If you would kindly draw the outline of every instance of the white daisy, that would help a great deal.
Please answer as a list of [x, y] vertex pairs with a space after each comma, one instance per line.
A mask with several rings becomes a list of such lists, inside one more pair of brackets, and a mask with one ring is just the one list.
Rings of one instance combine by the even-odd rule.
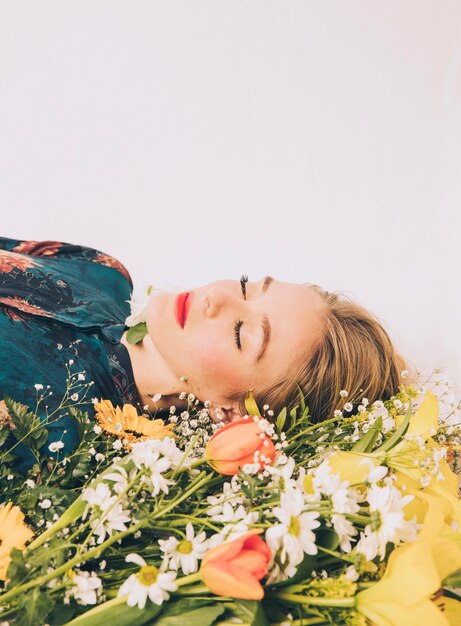
[[177, 590], [177, 585], [174, 583], [177, 573], [172, 571], [166, 572], [160, 572], [155, 566], [147, 565], [146, 561], [139, 555], [131, 552], [126, 558], [127, 562], [135, 563], [141, 567], [138, 573], [130, 575], [120, 588], [116, 597], [127, 595], [127, 604], [132, 607], [137, 605], [140, 609], [144, 609], [148, 596], [155, 605], [161, 605], [164, 601], [169, 599], [169, 592], [173, 592]]
[[164, 560], [165, 566], [169, 566], [171, 569], [176, 570], [180, 567], [185, 575], [193, 573], [198, 570], [198, 560], [201, 560], [208, 548], [206, 537], [206, 533], [202, 531], [195, 537], [194, 527], [189, 522], [186, 527], [186, 538], [182, 540], [178, 540], [177, 538], [172, 536], [165, 540], [159, 540], [160, 549], [164, 554]]
[[282, 563], [289, 561], [294, 565], [299, 564], [304, 559], [304, 553], [311, 555], [317, 554], [317, 547], [315, 543], [315, 535], [312, 530], [320, 526], [318, 519], [319, 513], [314, 511], [303, 512], [305, 504], [302, 492], [297, 489], [291, 489], [281, 495], [281, 506], [273, 508], [273, 513], [280, 522], [266, 530], [266, 541], [274, 553], [281, 547], [280, 556]]
[[370, 562], [379, 554], [381, 560], [384, 559], [386, 547], [388, 543], [398, 544], [402, 542], [412, 541], [416, 539], [418, 527], [415, 517], [409, 521], [405, 519], [403, 507], [414, 499], [414, 495], [402, 496], [401, 492], [390, 484], [380, 487], [374, 484], [367, 490], [367, 500], [370, 506], [371, 524], [366, 526], [356, 547], [357, 551], [363, 553]]

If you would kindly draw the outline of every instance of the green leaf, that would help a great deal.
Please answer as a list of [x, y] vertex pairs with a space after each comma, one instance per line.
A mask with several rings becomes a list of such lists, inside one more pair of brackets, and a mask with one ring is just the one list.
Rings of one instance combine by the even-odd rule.
[[443, 581], [443, 585], [446, 586], [450, 587], [459, 588], [461, 589], [461, 569], [456, 572], [452, 574], [447, 578]]
[[7, 396], [3, 397], [11, 417], [11, 422], [14, 426], [11, 432], [17, 441], [21, 441], [30, 448], [33, 454], [38, 458], [39, 450], [48, 439], [48, 432], [44, 425], [40, 420], [26, 405], [16, 402]]
[[152, 623], [156, 626], [210, 626], [225, 610], [224, 604], [214, 603], [214, 604], [186, 611], [182, 610], [178, 612], [176, 605], [180, 603], [174, 603], [171, 605], [167, 605], [165, 610], [159, 618]]
[[71, 619], [75, 614], [76, 610], [75, 604], [71, 605], [64, 605], [56, 606], [47, 618], [47, 623], [51, 626], [63, 626], [69, 623]]
[[392, 436], [381, 445], [378, 449], [380, 451], [387, 451], [394, 447], [401, 439], [407, 430], [412, 413], [412, 403], [410, 398], [409, 407], [405, 418], [401, 425]]
[[154, 623], [154, 619], [162, 610], [164, 606], [158, 606], [149, 601], [146, 605], [144, 609], [140, 609], [136, 606], [130, 608], [126, 603], [126, 599], [115, 598], [95, 607], [68, 622], [69, 626], [102, 626], [108, 624], [111, 626], [141, 626]]
[[148, 331], [146, 322], [141, 322], [130, 328], [127, 332], [126, 339], [131, 345], [135, 345], [141, 341], [142, 341], [144, 337], [148, 334]]
[[376, 420], [374, 424], [370, 427], [366, 434], [353, 446], [352, 451], [361, 453], [371, 451], [378, 435], [382, 432], [382, 418], [380, 415]]
[[191, 626], [210, 626], [224, 611], [226, 607], [222, 604], [216, 603], [210, 604], [209, 601], [198, 599], [186, 599], [157, 606], [148, 600], [145, 608], [141, 610], [136, 606], [130, 607], [119, 598], [114, 598], [86, 612], [69, 622], [69, 626], [106, 626], [109, 622], [111, 626], [180, 626], [184, 625]]
[[320, 546], [325, 548], [329, 550], [336, 550], [339, 544], [339, 537], [333, 529], [325, 527], [323, 527], [316, 533], [316, 543]]
[[262, 607], [261, 602], [253, 600], [235, 600], [234, 604], [231, 608], [235, 616], [243, 621], [247, 626], [269, 626], [269, 623]]
[[35, 626], [45, 623], [45, 618], [51, 610], [53, 603], [47, 592], [42, 589], [36, 587], [31, 590], [21, 594], [18, 605], [19, 611], [19, 623], [23, 626]]
[[304, 559], [297, 567], [296, 574], [292, 577], [286, 580], [275, 583], [270, 585], [270, 587], [276, 587], [276, 588], [298, 583], [306, 580], [310, 578], [312, 572], [317, 566], [318, 561], [316, 556], [305, 555]]
[[276, 420], [276, 428], [279, 434], [283, 431], [283, 428], [285, 424], [287, 412], [287, 410], [285, 406], [280, 412], [277, 417]]
[[261, 416], [261, 414], [258, 407], [253, 395], [251, 388], [248, 392], [244, 402], [247, 413], [252, 416]]

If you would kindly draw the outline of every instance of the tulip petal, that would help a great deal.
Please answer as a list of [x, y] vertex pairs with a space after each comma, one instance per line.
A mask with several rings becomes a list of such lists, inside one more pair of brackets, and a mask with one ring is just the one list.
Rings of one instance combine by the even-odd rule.
[[258, 580], [264, 577], [267, 573], [267, 559], [260, 553], [254, 550], [247, 550], [243, 549], [232, 561], [232, 565], [250, 573], [251, 575], [255, 576]]
[[255, 533], [246, 533], [245, 539], [243, 547], [247, 550], [253, 550], [257, 551], [265, 556], [268, 561], [271, 559], [272, 555], [271, 551], [268, 545]]
[[230, 563], [218, 561], [214, 561], [209, 564], [201, 568], [203, 583], [216, 595], [228, 596], [241, 599], [258, 600], [262, 599], [264, 595], [264, 591], [258, 580], [246, 571], [239, 568], [234, 568]]
[[225, 558], [225, 560], [229, 560], [238, 554], [243, 547], [245, 540], [254, 535], [258, 535], [262, 533], [263, 529], [252, 529], [245, 534], [232, 541], [224, 543], [208, 550], [205, 555], [202, 562], [204, 564], [219, 558]]

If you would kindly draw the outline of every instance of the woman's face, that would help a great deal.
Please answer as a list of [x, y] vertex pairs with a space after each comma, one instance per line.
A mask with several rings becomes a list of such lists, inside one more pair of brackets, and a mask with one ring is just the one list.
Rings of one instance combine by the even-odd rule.
[[[313, 289], [306, 285], [281, 282], [269, 277], [256, 282], [247, 282], [243, 276], [241, 280], [221, 280], [188, 291], [188, 296], [179, 294], [154, 291], [150, 299], [147, 312], [147, 323], [150, 337], [155, 347], [174, 375], [187, 378], [187, 388], [202, 401], [209, 400], [214, 404], [229, 408], [229, 397], [237, 392], [243, 396], [250, 388], [255, 390], [266, 388], [288, 374], [290, 368], [313, 349], [322, 336], [321, 312], [323, 300]], [[187, 315], [183, 321], [184, 309]]]

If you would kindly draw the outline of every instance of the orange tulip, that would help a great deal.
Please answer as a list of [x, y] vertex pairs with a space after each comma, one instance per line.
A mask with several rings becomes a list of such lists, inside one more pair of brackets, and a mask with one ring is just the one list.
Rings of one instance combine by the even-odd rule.
[[203, 582], [215, 595], [229, 596], [235, 598], [253, 600], [261, 600], [264, 595], [264, 590], [259, 581], [268, 573], [268, 565], [271, 559], [271, 552], [267, 544], [257, 535], [264, 531], [258, 529], [254, 529], [235, 540], [223, 544], [211, 549], [206, 553], [202, 562], [201, 573]]
[[251, 417], [235, 421], [228, 424], [216, 432], [209, 441], [205, 453], [205, 457], [209, 464], [218, 472], [225, 475], [237, 475], [245, 464], [253, 464], [258, 463], [260, 470], [275, 460], [276, 450], [272, 441], [259, 426], [259, 418]]

